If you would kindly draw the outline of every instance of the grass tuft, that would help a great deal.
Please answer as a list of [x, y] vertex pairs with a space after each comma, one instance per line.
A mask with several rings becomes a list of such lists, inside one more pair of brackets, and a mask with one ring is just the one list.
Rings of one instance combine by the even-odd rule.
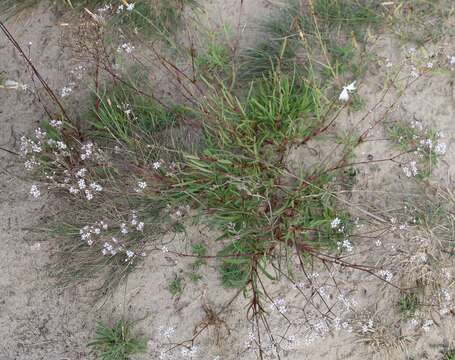
[[143, 353], [146, 351], [146, 340], [132, 334], [133, 323], [119, 319], [112, 328], [103, 322], [98, 322], [95, 337], [88, 345], [94, 352], [99, 360], [130, 360], [132, 355]]

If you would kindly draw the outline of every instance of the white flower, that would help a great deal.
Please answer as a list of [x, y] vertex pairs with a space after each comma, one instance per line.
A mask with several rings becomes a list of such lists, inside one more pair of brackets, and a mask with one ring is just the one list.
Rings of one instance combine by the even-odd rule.
[[122, 223], [120, 227], [121, 227], [121, 233], [123, 234], [127, 234], [129, 232], [126, 224], [124, 223]]
[[26, 169], [27, 170], [32, 170], [37, 164], [36, 160], [34, 159], [36, 158], [32, 158], [32, 159], [27, 160], [24, 162], [24, 166]]
[[103, 187], [95, 182], [93, 182], [90, 184], [90, 188], [95, 191], [98, 192], [99, 192], [103, 190]]
[[69, 96], [72, 92], [73, 90], [69, 87], [66, 86], [61, 89], [60, 95], [62, 98], [65, 97]]
[[412, 67], [410, 75], [412, 76], [410, 77], [417, 78], [418, 78], [420, 74], [419, 74], [418, 70], [414, 67]]
[[76, 173], [76, 177], [83, 178], [84, 178], [87, 172], [87, 169], [86, 168], [82, 168]]
[[32, 185], [30, 190], [30, 194], [35, 198], [38, 198], [41, 194], [39, 189], [37, 185]]
[[455, 56], [448, 56], [450, 66], [451, 65], [455, 65]]
[[407, 177], [410, 177], [415, 176], [418, 174], [418, 170], [416, 165], [416, 161], [411, 161], [409, 165], [410, 165], [409, 167], [405, 166], [403, 167], [403, 171]]
[[93, 195], [91, 191], [87, 189], [86, 188], [85, 193], [87, 200], [89, 200], [89, 201], [93, 199]]
[[392, 281], [393, 275], [389, 270], [380, 270], [378, 273], [379, 276], [383, 278], [388, 282]]
[[430, 331], [430, 327], [434, 324], [434, 321], [432, 320], [425, 320], [424, 325], [423, 323], [422, 328], [425, 332], [429, 332]]
[[65, 150], [67, 149], [67, 145], [63, 142], [61, 141], [57, 141], [56, 143], [59, 150]]
[[348, 251], [349, 253], [353, 251], [353, 247], [351, 242], [347, 239], [344, 239], [343, 244], [342, 242], [342, 247], [346, 249], [347, 253]]
[[142, 192], [142, 190], [143, 190], [147, 187], [147, 183], [144, 181], [138, 181], [137, 186], [138, 187], [134, 190], [137, 192]]
[[81, 146], [81, 156], [80, 154], [81, 160], [85, 160], [90, 158], [93, 153], [93, 148], [94, 146], [92, 142], [89, 142]]
[[44, 131], [40, 128], [36, 128], [35, 131], [35, 135], [37, 139], [42, 140], [46, 137], [46, 132]]
[[439, 141], [435, 148], [435, 151], [437, 155], [445, 155], [445, 154], [447, 150], [447, 145], [445, 143], [441, 143]]
[[111, 4], [107, 4], [97, 10], [98, 12], [102, 13], [112, 9], [112, 5]]
[[143, 231], [144, 225], [144, 223], [143, 222], [139, 222], [136, 227], [137, 230], [139, 231]]
[[196, 356], [196, 354], [199, 350], [197, 346], [193, 345], [192, 347], [188, 349], [189, 348], [182, 348], [181, 353], [182, 357], [192, 358]]
[[72, 194], [77, 194], [79, 191], [80, 190], [72, 186], [69, 188], [69, 192]]
[[85, 180], [81, 178], [78, 181], [79, 190], [80, 188], [81, 190], [86, 188]]
[[135, 4], [134, 3], [130, 3], [126, 6], [126, 10], [131, 12], [134, 8], [135, 6]]
[[355, 87], [356, 81], [355, 81], [350, 84], [346, 86], [344, 86], [339, 96], [339, 100], [345, 102], [347, 102], [349, 99], [349, 94], [356, 90], [356, 85]]
[[113, 254], [111, 253], [114, 251], [113, 247], [110, 243], [106, 242], [103, 244], [103, 248], [102, 251], [103, 255], [107, 255], [109, 253]]
[[120, 5], [119, 5], [117, 9], [117, 13], [119, 13], [123, 11], [124, 9], [124, 5], [122, 4]]
[[270, 306], [270, 308], [273, 312], [273, 310], [279, 310], [277, 311], [283, 314], [287, 312], [286, 302], [284, 298], [276, 298]]
[[152, 165], [155, 170], [159, 169], [161, 166], [161, 161], [157, 161], [152, 164]]
[[63, 123], [61, 120], [51, 120], [49, 123], [51, 126], [57, 129], [60, 129], [62, 127]]
[[341, 220], [337, 217], [331, 221], [331, 228], [333, 229], [337, 228], [341, 223]]
[[161, 327], [159, 330], [160, 335], [168, 339], [175, 333], [175, 328], [173, 327], [169, 327], [166, 329], [165, 329]]
[[120, 45], [117, 50], [119, 52], [123, 51], [122, 50], [129, 54], [130, 53], [132, 53], [135, 48], [129, 43], [125, 43], [121, 45]]

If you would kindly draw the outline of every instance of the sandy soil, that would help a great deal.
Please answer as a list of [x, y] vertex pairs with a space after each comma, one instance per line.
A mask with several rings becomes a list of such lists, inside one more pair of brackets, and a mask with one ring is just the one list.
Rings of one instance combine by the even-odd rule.
[[[14, 155], [0, 151], [0, 217], [1, 221], [0, 278], [0, 359], [37, 360], [89, 359], [85, 345], [92, 334], [97, 318], [110, 322], [122, 316], [138, 321], [138, 330], [149, 340], [149, 351], [142, 359], [176, 359], [195, 358], [211, 360], [256, 359], [250, 341], [252, 324], [245, 321], [247, 303], [240, 295], [218, 318], [211, 316], [229, 303], [237, 292], [221, 289], [214, 264], [208, 263], [203, 279], [197, 285], [187, 282], [181, 297], [172, 297], [166, 286], [177, 275], [188, 271], [189, 261], [169, 255], [151, 253], [112, 296], [93, 306], [90, 294], [84, 287], [56, 289], [47, 274], [49, 259], [56, 247], [40, 229], [44, 221], [59, 211], [54, 199], [45, 197], [35, 201], [28, 195], [31, 183], [25, 180], [23, 166]], [[346, 327], [338, 331], [319, 326], [319, 332], [310, 332], [299, 308], [301, 301], [296, 290], [290, 283], [271, 284], [271, 294], [274, 299], [283, 298], [288, 305], [287, 315], [296, 321], [287, 333], [287, 321], [278, 313], [272, 313], [269, 321], [278, 334], [287, 334], [281, 344], [286, 350], [283, 358], [291, 360], [386, 359], [422, 359], [441, 359], [441, 349], [453, 342], [453, 317], [450, 313], [443, 317], [432, 315], [434, 323], [429, 331], [417, 330], [404, 348], [395, 339], [405, 331], [405, 324], [396, 324], [397, 313], [391, 305], [396, 303], [399, 293], [370, 276], [343, 270], [340, 276], [340, 288], [349, 300], [355, 299], [358, 305], [338, 306]], [[407, 90], [390, 116], [415, 118], [444, 132], [449, 151], [431, 181], [447, 186], [455, 169], [455, 160], [452, 153], [454, 124], [453, 74], [445, 59], [451, 54], [451, 38], [446, 38], [439, 44], [429, 46], [426, 53], [418, 54], [425, 61], [434, 61], [442, 71], [429, 72]], [[30, 56], [49, 85], [58, 92], [71, 84], [71, 101], [85, 96], [71, 73], [79, 66], [70, 50], [62, 45], [62, 34], [65, 30], [46, 6], [41, 6], [19, 21], [10, 21], [7, 25], [25, 49], [30, 41]], [[0, 36], [0, 69], [8, 78], [28, 85], [28, 91], [0, 90], [0, 146], [10, 149], [16, 149], [20, 136], [33, 130], [45, 114], [37, 96], [41, 91], [39, 83], [35, 91], [30, 73], [22, 60], [4, 38]], [[213, 2], [206, 4], [208, 23], [217, 26], [226, 21], [245, 34], [240, 46], [250, 46], [258, 36], [257, 21], [270, 13], [266, 2], [250, 1], [241, 9], [237, 1]], [[361, 168], [357, 190], [387, 190], [401, 193], [414, 187], [396, 164], [375, 164]], [[376, 264], [399, 255], [408, 245], [408, 237], [392, 234], [378, 247], [365, 240], [353, 241], [355, 250], [351, 261], [368, 261], [372, 253]], [[378, 62], [360, 85], [359, 93], [366, 103], [365, 110], [358, 112], [345, 112], [338, 126], [357, 123], [379, 99], [384, 86], [384, 65]], [[389, 58], [395, 64], [406, 63], [404, 71], [411, 72], [406, 47], [388, 34], [372, 42], [372, 49], [382, 59]], [[213, 237], [205, 227], [193, 227], [173, 242], [170, 250], [187, 250], [188, 243], [199, 241], [213, 243]], [[393, 151], [390, 142], [378, 141], [365, 142], [358, 152], [361, 160], [371, 154], [376, 160], [389, 156]], [[160, 354], [172, 344], [191, 339], [194, 331], [206, 325], [207, 329], [198, 337], [192, 350], [179, 347], [169, 353]], [[394, 89], [387, 97], [385, 103], [362, 121], [362, 125], [371, 124], [384, 114], [398, 92]], [[383, 344], [380, 352], [366, 344], [366, 340], [373, 338]], [[373, 328], [364, 333], [358, 329], [371, 318], [375, 319]], [[372, 137], [379, 139], [385, 136], [383, 128], [372, 130]], [[309, 314], [314, 327], [318, 325], [317, 314]], [[334, 288], [327, 291], [336, 297]], [[321, 271], [320, 278], [328, 275]]]
[[[55, 246], [40, 229], [46, 218], [54, 213], [56, 206], [52, 206], [53, 200], [45, 197], [34, 201], [29, 195], [30, 183], [24, 180], [24, 169], [17, 156], [0, 151], [0, 201], [1, 241], [0, 312], [0, 358], [5, 360], [20, 359], [86, 359], [85, 343], [93, 325], [92, 321], [96, 316], [88, 306], [84, 306], [84, 292], [82, 288], [66, 290], [55, 288], [51, 279], [47, 277], [47, 264]], [[45, 113], [37, 95], [43, 90], [35, 77], [36, 88], [23, 60], [2, 35], [0, 39], [0, 68], [6, 78], [28, 85], [28, 91], [0, 90], [0, 143], [3, 148], [17, 149], [19, 137], [33, 130], [44, 117]], [[11, 21], [7, 25], [27, 52], [51, 87], [57, 92], [71, 81], [69, 73], [75, 68], [70, 53], [64, 50], [60, 43], [61, 29], [47, 6], [41, 6], [19, 22]]]

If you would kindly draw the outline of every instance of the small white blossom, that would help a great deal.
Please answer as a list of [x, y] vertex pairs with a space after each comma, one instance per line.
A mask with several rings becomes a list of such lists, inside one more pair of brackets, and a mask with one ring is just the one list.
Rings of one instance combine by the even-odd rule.
[[362, 330], [361, 328], [362, 333], [372, 332], [374, 331], [373, 326], [374, 324], [372, 319], [369, 319], [368, 322], [362, 325]]
[[95, 182], [91, 182], [93, 183], [90, 183], [90, 188], [95, 191], [97, 192], [101, 192], [103, 189], [103, 187]]
[[30, 194], [35, 198], [38, 198], [41, 194], [39, 189], [37, 185], [32, 185], [30, 190]]
[[331, 228], [334, 229], [338, 228], [341, 223], [341, 220], [337, 217], [331, 221]]
[[356, 90], [356, 81], [355, 81], [350, 84], [346, 86], [344, 86], [339, 96], [339, 100], [345, 102], [347, 102], [349, 99], [349, 95]]
[[283, 314], [287, 312], [286, 302], [284, 298], [276, 298], [270, 306], [270, 308], [273, 312], [273, 310], [279, 310], [277, 311]]
[[445, 155], [447, 150], [447, 145], [444, 143], [438, 142], [438, 143], [435, 148], [435, 151], [437, 155]]
[[121, 45], [120, 45], [117, 50], [119, 52], [123, 51], [129, 54], [132, 53], [135, 48], [135, 47], [133, 46], [129, 43], [125, 43]]
[[403, 169], [403, 171], [407, 177], [412, 177], [417, 175], [418, 174], [418, 170], [416, 165], [416, 161], [411, 161], [409, 165], [409, 168], [408, 166], [404, 166]]
[[62, 88], [60, 92], [60, 96], [63, 97], [61, 98], [69, 96], [72, 92], [73, 91], [72, 88], [66, 86]]
[[130, 3], [126, 6], [126, 10], [131, 12], [134, 8], [135, 6], [135, 4], [134, 3]]
[[120, 227], [121, 227], [121, 233], [123, 234], [127, 234], [129, 231], [126, 224], [124, 223], [122, 223]]
[[38, 164], [35, 159], [36, 158], [32, 158], [28, 160], [27, 159], [24, 163], [24, 166], [26, 170], [31, 170]]
[[86, 176], [87, 170], [86, 168], [82, 168], [77, 172], [76, 173], [76, 177], [83, 178]]
[[80, 178], [78, 181], [79, 190], [80, 188], [81, 190], [86, 188], [86, 184], [84, 179]]
[[147, 183], [144, 181], [138, 181], [137, 186], [138, 187], [134, 190], [137, 192], [141, 192], [147, 187]]
[[424, 325], [423, 323], [422, 328], [425, 332], [429, 332], [431, 327], [434, 323], [434, 321], [430, 319], [431, 320], [425, 320]]
[[62, 127], [63, 123], [61, 120], [51, 120], [49, 123], [51, 126], [57, 129], [60, 129]]
[[112, 252], [114, 249], [112, 245], [110, 243], [106, 242], [103, 245], [103, 247], [102, 251], [103, 255], [107, 255], [108, 253], [112, 253]]
[[89, 199], [89, 201], [93, 199], [93, 195], [91, 191], [87, 189], [85, 191], [85, 195], [87, 199], [88, 201]]
[[165, 329], [161, 327], [160, 326], [159, 331], [160, 335], [167, 339], [169, 339], [175, 332], [175, 328], [173, 327], [169, 327]]
[[392, 281], [393, 275], [389, 270], [380, 270], [378, 273], [379, 276], [383, 278], [388, 282]]
[[81, 156], [80, 154], [81, 160], [85, 160], [90, 159], [93, 153], [94, 147], [93, 143], [91, 142], [89, 142], [81, 146]]
[[347, 239], [344, 239], [342, 245], [342, 246], [346, 251], [350, 253], [351, 252], [353, 251], [353, 247], [351, 242]]
[[59, 150], [65, 150], [67, 149], [67, 145], [63, 142], [61, 141], [57, 141], [56, 144]]
[[189, 348], [182, 348], [181, 353], [182, 357], [191, 358], [195, 357], [197, 353], [199, 350], [197, 346], [193, 345], [192, 347], [188, 349]]
[[419, 74], [418, 70], [414, 67], [411, 68], [410, 76], [414, 78], [418, 78], [420, 74]]

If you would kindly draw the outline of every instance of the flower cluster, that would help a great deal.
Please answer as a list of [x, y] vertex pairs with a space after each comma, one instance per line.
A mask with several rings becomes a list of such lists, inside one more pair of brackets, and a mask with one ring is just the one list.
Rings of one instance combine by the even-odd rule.
[[402, 167], [403, 171], [407, 177], [415, 177], [418, 173], [417, 162], [415, 161], [410, 161], [410, 163], [406, 166], [404, 166]]
[[[69, 149], [66, 143], [58, 139], [50, 138], [47, 132], [38, 127], [34, 132], [34, 138], [29, 138], [23, 135], [20, 139], [20, 145], [19, 154], [24, 160], [24, 165], [27, 170], [33, 170], [39, 163], [39, 157], [45, 153], [47, 154], [51, 154], [56, 164], [64, 158], [69, 156]], [[56, 127], [62, 127], [62, 121], [51, 120], [51, 126]]]
[[41, 194], [39, 189], [37, 185], [32, 185], [30, 190], [30, 194], [35, 198], [38, 198]]
[[131, 54], [134, 50], [135, 48], [131, 43], [127, 42], [129, 43], [124, 43], [120, 45], [119, 46], [117, 49], [118, 52], [122, 52], [123, 51], [128, 54]]
[[287, 311], [286, 302], [284, 298], [278, 298], [274, 300], [272, 304], [270, 304], [270, 310], [273, 311], [277, 311], [282, 314], [285, 314]]
[[[139, 220], [136, 212], [133, 212], [129, 223], [122, 222], [118, 227], [119, 231], [115, 234], [116, 226], [109, 226], [105, 221], [98, 221], [91, 225], [86, 225], [79, 230], [81, 240], [85, 242], [90, 246], [92, 246], [96, 243], [100, 244], [101, 248], [101, 253], [106, 256], [107, 255], [113, 256], [122, 253], [125, 255], [125, 261], [130, 261], [139, 254], [128, 246], [128, 234], [136, 231], [142, 233], [145, 224]], [[107, 234], [102, 233], [106, 231], [110, 228], [110, 232], [109, 239], [105, 238]], [[141, 255], [145, 255], [143, 252]]]
[[96, 237], [100, 235], [103, 230], [107, 230], [108, 229], [108, 225], [104, 222], [103, 221], [99, 221], [92, 225], [87, 225], [80, 229], [79, 231], [81, 240], [85, 242], [90, 246], [92, 246], [94, 242], [94, 237]]
[[89, 201], [93, 199], [95, 193], [103, 192], [103, 187], [95, 181], [88, 181], [87, 176], [88, 172], [86, 168], [82, 168], [77, 171], [73, 177], [69, 173], [68, 171], [65, 171], [66, 176], [65, 177], [64, 182], [70, 194], [76, 195], [80, 193], [84, 194], [85, 198]]

